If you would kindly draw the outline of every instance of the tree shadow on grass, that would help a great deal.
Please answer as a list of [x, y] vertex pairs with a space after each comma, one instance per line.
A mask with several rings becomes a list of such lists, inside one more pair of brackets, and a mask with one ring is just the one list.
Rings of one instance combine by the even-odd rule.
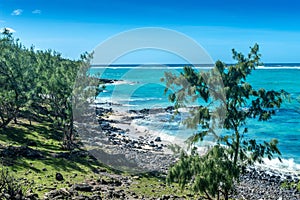
[[40, 123], [36, 125], [32, 125], [24, 123], [20, 123], [19, 125], [23, 127], [28, 129], [28, 130], [37, 132], [38, 134], [46, 139], [49, 139], [57, 141], [61, 141], [63, 137], [63, 133], [60, 131], [59, 131], [52, 127], [53, 125], [52, 123], [48, 123], [44, 122], [45, 123]]
[[23, 123], [18, 123], [20, 124], [15, 124], [7, 127], [3, 129], [0, 129], [0, 140], [5, 141], [5, 143], [10, 144], [23, 145], [28, 146], [32, 146], [38, 148], [43, 148], [51, 151], [52, 150], [60, 150], [60, 147], [56, 144], [61, 141], [62, 135], [62, 133], [52, 130], [47, 128], [46, 125], [30, 125]]
[[[35, 168], [27, 163], [22, 159], [31, 160], [38, 160], [46, 166], [50, 166], [54, 169], [58, 171], [70, 171], [75, 170], [81, 172], [85, 172], [88, 170], [97, 173], [104, 168], [117, 173], [118, 171], [111, 168], [101, 163], [86, 151], [81, 149], [79, 150], [69, 152], [67, 151], [62, 151], [59, 143], [62, 137], [62, 133], [56, 131], [50, 127], [49, 123], [43, 124], [40, 123], [31, 125], [23, 122], [19, 122], [18, 124], [12, 124], [4, 129], [0, 129], [0, 140], [4, 141], [6, 146], [1, 147], [3, 151], [3, 149], [9, 150], [9, 147], [12, 147], [12, 144], [17, 146], [13, 146], [14, 148], [21, 147], [28, 148], [34, 151], [39, 151], [42, 155], [41, 157], [32, 158], [22, 154], [16, 155], [13, 154], [14, 149], [13, 151], [3, 158], [7, 164], [17, 169], [26, 168], [30, 169], [36, 172], [40, 172], [41, 169]], [[57, 155], [63, 155], [60, 157]]]
[[26, 136], [28, 133], [28, 132], [20, 127], [10, 127], [12, 126], [1, 129], [0, 130], [0, 138], [1, 140], [6, 142], [7, 143], [15, 143], [19, 145], [25, 144], [28, 140]]
[[87, 155], [88, 156], [84, 157], [78, 155], [74, 155], [66, 158], [56, 158], [52, 157], [45, 159], [41, 160], [45, 165], [53, 167], [54, 169], [58, 171], [62, 171], [66, 172], [74, 170], [84, 173], [88, 170], [98, 174], [101, 169], [108, 168], [96, 160], [92, 159], [91, 156]]
[[26, 162], [22, 159], [10, 158], [2, 158], [0, 159], [1, 161], [1, 165], [4, 166], [11, 166], [12, 170], [15, 172], [20, 171], [24, 169], [31, 170], [37, 173], [41, 172], [41, 169], [39, 169], [30, 164]]

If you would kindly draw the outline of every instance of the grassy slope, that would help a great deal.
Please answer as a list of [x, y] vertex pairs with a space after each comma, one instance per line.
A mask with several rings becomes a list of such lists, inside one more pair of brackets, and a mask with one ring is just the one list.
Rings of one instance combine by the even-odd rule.
[[[62, 153], [61, 146], [61, 142], [62, 134], [52, 129], [50, 123], [43, 123], [33, 122], [31, 126], [30, 126], [28, 121], [23, 119], [19, 124], [10, 124], [8, 128], [0, 131], [0, 144], [4, 146], [22, 146], [34, 142], [37, 144], [30, 148], [41, 151], [45, 157], [41, 159], [30, 159], [22, 157], [10, 158], [2, 158], [3, 166], [8, 168], [14, 177], [21, 178], [26, 182], [32, 184], [30, 188], [42, 198], [45, 193], [56, 188], [67, 188], [76, 183], [80, 183], [91, 179], [96, 180], [100, 175], [93, 172], [98, 171], [106, 171], [112, 174], [117, 173], [87, 156], [86, 157], [56, 158], [52, 155], [59, 153]], [[164, 182], [164, 179], [152, 176], [143, 175], [137, 176], [122, 173], [125, 176], [133, 177], [133, 181], [129, 188], [122, 188], [129, 193], [135, 193], [137, 196], [150, 198], [155, 197], [157, 198], [166, 195], [173, 194], [171, 195], [183, 196], [188, 195], [190, 199], [191, 195], [186, 192], [181, 192], [177, 186], [168, 187]], [[55, 173], [60, 172], [63, 176], [65, 180], [63, 181], [57, 181], [55, 178]]]
[[[39, 196], [48, 191], [55, 188], [67, 187], [70, 184], [82, 181], [88, 177], [94, 169], [102, 167], [98, 163], [88, 158], [76, 158], [72, 159], [56, 158], [52, 155], [64, 151], [60, 150], [60, 143], [61, 133], [56, 132], [50, 128], [50, 124], [44, 123], [38, 123], [34, 122], [31, 127], [23, 120], [21, 124], [12, 124], [4, 130], [0, 130], [0, 144], [6, 146], [10, 145], [19, 146], [28, 144], [34, 141], [37, 145], [31, 148], [41, 151], [45, 156], [45, 158], [39, 159], [30, 159], [21, 157], [17, 158], [3, 158], [3, 162], [13, 173], [15, 177], [26, 177], [27, 181], [33, 184], [33, 190], [39, 194]], [[55, 176], [56, 172], [60, 172], [66, 180], [61, 182], [55, 180]]]

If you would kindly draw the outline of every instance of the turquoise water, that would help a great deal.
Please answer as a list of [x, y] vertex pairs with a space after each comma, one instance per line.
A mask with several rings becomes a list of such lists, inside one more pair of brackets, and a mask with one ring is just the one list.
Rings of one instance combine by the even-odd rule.
[[[283, 89], [289, 93], [291, 97], [290, 100], [286, 100], [283, 104], [281, 108], [277, 110], [276, 114], [269, 122], [259, 122], [255, 120], [249, 120], [248, 123], [249, 132], [246, 137], [256, 138], [258, 141], [269, 140], [276, 137], [279, 141], [279, 147], [286, 161], [300, 169], [300, 160], [300, 103], [296, 100], [300, 95], [300, 69], [299, 65], [287, 65], [285, 66], [272, 64], [265, 67], [258, 67], [247, 80], [255, 88], [264, 88], [270, 90], [279, 90]], [[159, 67], [143, 66], [139, 67], [127, 66], [115, 66], [108, 68], [92, 68], [91, 73], [100, 73], [102, 78], [124, 80], [121, 84], [107, 85], [104, 92], [99, 95], [98, 100], [104, 102], [113, 102], [119, 104], [118, 109], [138, 109], [164, 107], [172, 105], [164, 93], [164, 85], [161, 81], [165, 71], [173, 72], [178, 74], [182, 70], [182, 66], [170, 67]], [[177, 122], [167, 123], [171, 116], [166, 114], [160, 114], [153, 118], [138, 122], [141, 124], [157, 130], [163, 130], [166, 134], [173, 135], [184, 138], [191, 134], [194, 130], [187, 130], [182, 126], [178, 126]]]

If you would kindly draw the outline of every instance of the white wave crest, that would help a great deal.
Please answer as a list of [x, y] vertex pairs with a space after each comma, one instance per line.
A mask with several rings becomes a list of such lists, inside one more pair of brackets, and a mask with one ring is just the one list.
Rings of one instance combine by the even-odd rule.
[[264, 163], [262, 164], [258, 164], [258, 163], [255, 165], [263, 168], [267, 168], [278, 171], [284, 173], [299, 173], [300, 171], [300, 164], [296, 163], [295, 162], [293, 158], [287, 159], [282, 159], [282, 162], [280, 162], [280, 160], [278, 158], [269, 160], [268, 158], [265, 158], [263, 159]]
[[265, 70], [274, 70], [274, 69], [276, 70], [289, 69], [293, 70], [298, 69], [296, 70], [300, 69], [300, 66], [266, 66], [268, 67], [264, 66], [260, 66], [256, 67], [256, 69]]

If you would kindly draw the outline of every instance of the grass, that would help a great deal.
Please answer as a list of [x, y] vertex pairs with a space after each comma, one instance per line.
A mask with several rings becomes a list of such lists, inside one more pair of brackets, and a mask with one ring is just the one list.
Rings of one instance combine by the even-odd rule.
[[[82, 157], [60, 158], [56, 158], [52, 155], [59, 153], [63, 153], [67, 151], [61, 150], [61, 142], [62, 134], [51, 128], [51, 124], [47, 123], [42, 123], [32, 122], [31, 127], [27, 121], [23, 119], [19, 124], [11, 124], [6, 128], [0, 131], [0, 144], [3, 146], [7, 146], [11, 145], [16, 146], [20, 146], [30, 144], [35, 144], [32, 149], [40, 151], [44, 156], [44, 158], [38, 159], [31, 159], [22, 157], [12, 158], [2, 158], [3, 167], [7, 168], [13, 174], [15, 178], [19, 178], [26, 179], [26, 182], [31, 183], [33, 191], [38, 194], [40, 198], [43, 197], [44, 193], [56, 188], [65, 188], [71, 186], [72, 184], [82, 182], [88, 178], [92, 178], [95, 174], [94, 171], [105, 168], [105, 170], [110, 170], [88, 156]], [[55, 178], [56, 173], [60, 173], [64, 176], [64, 181], [57, 181]]]
[[[11, 146], [21, 146], [28, 145], [33, 149], [42, 153], [43, 157], [36, 159], [21, 157], [2, 158], [2, 167], [7, 168], [12, 175], [17, 179], [21, 180], [29, 185], [33, 192], [39, 195], [39, 198], [43, 198], [44, 194], [54, 189], [71, 187], [73, 184], [85, 182], [87, 180], [110, 179], [102, 174], [96, 174], [95, 171], [105, 171], [111, 174], [119, 174], [121, 173], [105, 166], [89, 156], [71, 156], [67, 158], [58, 158], [54, 156], [60, 153], [68, 153], [61, 149], [62, 133], [55, 130], [50, 122], [34, 122], [30, 125], [26, 119], [21, 119], [18, 124], [10, 124], [7, 128], [0, 130], [0, 145], [2, 149]], [[149, 174], [132, 175], [127, 173], [122, 173], [122, 175], [132, 177], [133, 183], [128, 187], [121, 188], [128, 193], [133, 194], [139, 197], [156, 198], [171, 194], [174, 196], [185, 196], [189, 199], [195, 199], [197, 197], [185, 191], [181, 191], [177, 185], [167, 186], [164, 178]], [[63, 181], [56, 181], [56, 173], [61, 173], [65, 177]]]
[[181, 190], [177, 184], [168, 185], [165, 181], [165, 179], [163, 178], [151, 176], [143, 176], [134, 181], [131, 187], [131, 191], [135, 192], [138, 196], [142, 197], [144, 196], [152, 198], [161, 198], [165, 195], [172, 195], [173, 197], [177, 196], [179, 197], [183, 197], [186, 199], [199, 199], [199, 196], [191, 193], [187, 190]]
[[298, 182], [298, 183], [294, 181], [288, 182], [289, 181], [284, 181], [281, 185], [282, 188], [292, 190], [297, 189], [300, 193], [300, 182]]
[[24, 119], [17, 124], [10, 124], [10, 126], [0, 131], [0, 144], [13, 145], [17, 145], [17, 146], [30, 144], [35, 141], [37, 149], [47, 152], [52, 151], [60, 151], [60, 141], [62, 137], [62, 133], [58, 132], [51, 128], [51, 123], [42, 123], [32, 122], [31, 126], [26, 123], [28, 121]]

